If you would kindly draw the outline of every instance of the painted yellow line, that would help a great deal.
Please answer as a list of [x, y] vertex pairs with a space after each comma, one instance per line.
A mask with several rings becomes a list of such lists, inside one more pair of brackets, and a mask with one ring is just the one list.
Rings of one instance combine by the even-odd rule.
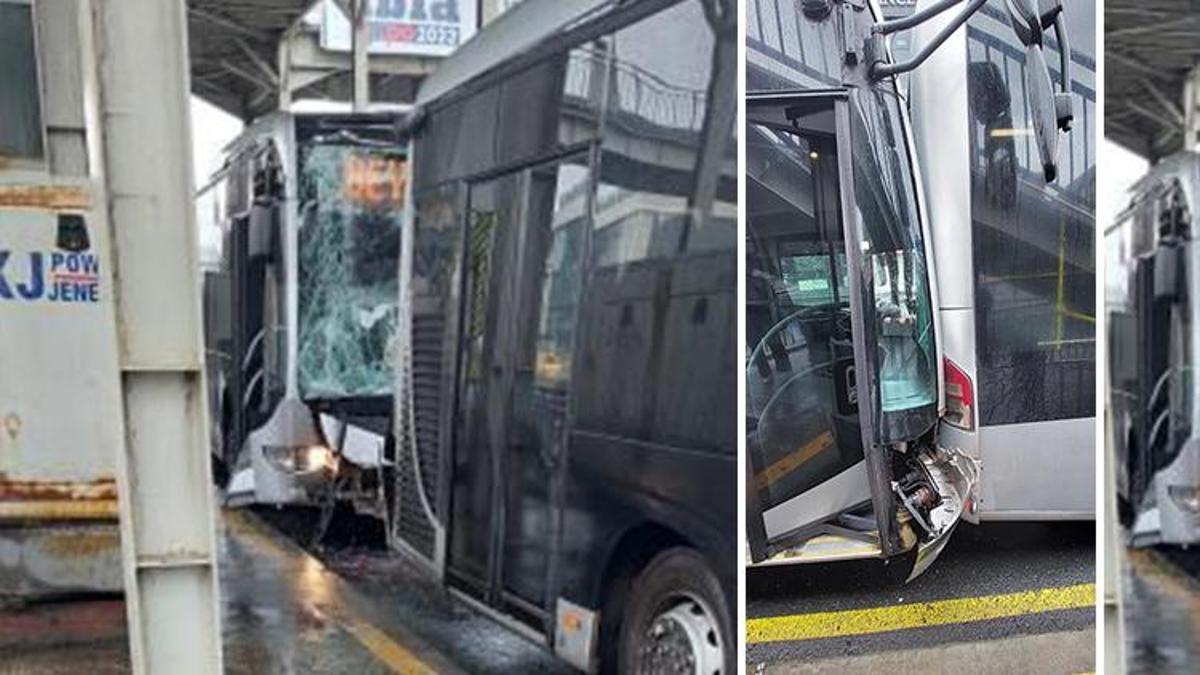
[[755, 476], [757, 489], [764, 489], [811, 459], [820, 452], [832, 446], [833, 442], [832, 434], [827, 431], [818, 436], [793, 452], [778, 460]]
[[397, 643], [371, 624], [351, 616], [340, 616], [339, 623], [365, 647], [374, 657], [396, 673], [417, 675], [434, 674], [438, 672], [424, 663], [421, 659]]
[[1093, 607], [1095, 602], [1095, 584], [1082, 584], [1072, 586], [979, 597], [942, 600], [883, 607], [750, 619], [746, 623], [746, 644], [786, 641], [796, 641], [879, 633], [915, 628], [973, 622], [1047, 612], [1054, 610]]
[[309, 584], [314, 587], [326, 587], [327, 600], [313, 604], [314, 609], [326, 615], [340, 628], [353, 637], [379, 661], [393, 673], [419, 675], [433, 674], [453, 670], [453, 666], [443, 661], [432, 648], [421, 649], [429, 656], [424, 660], [413, 651], [401, 645], [359, 614], [349, 600], [355, 591], [324, 567], [322, 563], [295, 544], [269, 529], [267, 525], [241, 511], [233, 509], [223, 511], [223, 526], [239, 539], [239, 543], [255, 549], [255, 555], [270, 555], [277, 563], [278, 573], [292, 576], [299, 584]]

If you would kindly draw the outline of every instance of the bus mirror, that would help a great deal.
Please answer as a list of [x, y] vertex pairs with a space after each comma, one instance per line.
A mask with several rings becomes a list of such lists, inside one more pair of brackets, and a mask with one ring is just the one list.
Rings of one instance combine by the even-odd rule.
[[1026, 47], [1036, 45], [1040, 46], [1042, 42], [1042, 18], [1039, 12], [1037, 0], [1006, 0], [1006, 6], [1008, 10], [1010, 21], [1019, 40]]
[[1039, 45], [1026, 46], [1025, 89], [1030, 108], [1030, 122], [1042, 162], [1046, 182], [1053, 182], [1057, 175], [1058, 131], [1057, 116], [1057, 101], [1050, 78], [1048, 65], [1045, 60], [1043, 51]]
[[[1070, 87], [1070, 46], [1062, 14], [1063, 10], [1060, 0], [1006, 0], [1010, 21], [1016, 35], [1026, 50], [1025, 84], [1031, 112], [1031, 123], [1042, 161], [1046, 182], [1054, 182], [1057, 173], [1058, 131], [1070, 131], [1074, 117], [1074, 107]], [[1060, 57], [1061, 92], [1055, 92], [1045, 54], [1045, 31], [1052, 27], [1057, 38]]]
[[[1046, 182], [1053, 182], [1057, 175], [1058, 130], [1069, 131], [1073, 122], [1073, 102], [1071, 98], [1070, 49], [1061, 0], [1005, 0], [1010, 23], [1026, 52], [1025, 75], [1026, 96], [1031, 110], [1031, 126], [1041, 158]], [[928, 43], [907, 61], [900, 63], [887, 63], [882, 37], [917, 26], [957, 4], [957, 0], [943, 0], [918, 10], [909, 16], [884, 21], [874, 25], [867, 40], [868, 66], [871, 79], [878, 80], [910, 71], [918, 67], [967, 20], [985, 4], [987, 0], [970, 0], [965, 10], [943, 25]], [[1060, 93], [1055, 91], [1044, 51], [1046, 29], [1053, 27], [1060, 57]]]

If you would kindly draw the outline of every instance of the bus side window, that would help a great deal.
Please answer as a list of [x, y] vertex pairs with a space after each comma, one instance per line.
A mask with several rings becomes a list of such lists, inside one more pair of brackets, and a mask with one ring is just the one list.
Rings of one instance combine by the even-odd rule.
[[[726, 412], [736, 408], [735, 316], [736, 306], [736, 168], [731, 101], [712, 84], [731, 74], [736, 51], [717, 41], [719, 27], [712, 24], [701, 2], [690, 0], [616, 31], [607, 40], [612, 59], [596, 204], [591, 253], [592, 274], [583, 314], [582, 367], [576, 388], [579, 426], [650, 442], [725, 449], [736, 447], [735, 419]], [[620, 363], [621, 368], [604, 368], [604, 363]], [[678, 36], [664, 42], [663, 34]]]
[[43, 131], [32, 5], [26, 2], [15, 2], [11, 0], [0, 0], [0, 121], [0, 160], [7, 159], [41, 160], [44, 156]]

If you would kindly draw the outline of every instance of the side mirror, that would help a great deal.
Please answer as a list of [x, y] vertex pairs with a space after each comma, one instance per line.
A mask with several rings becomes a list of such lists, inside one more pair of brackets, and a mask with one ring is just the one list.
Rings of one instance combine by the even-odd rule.
[[[1061, 0], [1006, 0], [1011, 25], [1026, 51], [1025, 76], [1026, 95], [1030, 106], [1031, 123], [1042, 162], [1045, 180], [1053, 183], [1057, 175], [1058, 131], [1070, 131], [1073, 125], [1074, 111], [1073, 97], [1070, 92], [1070, 47], [1062, 16]], [[1046, 29], [1053, 27], [1059, 44], [1062, 92], [1055, 92], [1045, 55], [1045, 41]]]
[[[1033, 129], [1047, 182], [1055, 181], [1057, 173], [1058, 131], [1069, 131], [1073, 123], [1073, 99], [1070, 93], [1070, 48], [1063, 18], [1061, 0], [1005, 0], [1012, 28], [1026, 51], [1026, 97], [1030, 105]], [[866, 42], [870, 78], [876, 80], [910, 71], [918, 67], [972, 15], [984, 5], [987, 0], [969, 0], [967, 7], [940, 29], [932, 40], [907, 61], [900, 63], [887, 63], [883, 36], [919, 25], [957, 4], [961, 0], [943, 0], [931, 4], [909, 16], [881, 22], [873, 26]], [[1060, 54], [1061, 93], [1054, 90], [1044, 52], [1045, 31], [1052, 26], [1056, 35]]]

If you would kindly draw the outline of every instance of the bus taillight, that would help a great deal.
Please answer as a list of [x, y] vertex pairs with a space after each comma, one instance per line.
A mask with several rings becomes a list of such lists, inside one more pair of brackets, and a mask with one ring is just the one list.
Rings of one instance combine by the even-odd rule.
[[944, 358], [945, 391], [946, 410], [945, 418], [948, 423], [958, 428], [969, 431], [974, 430], [973, 401], [973, 385], [969, 376], [948, 358]]

